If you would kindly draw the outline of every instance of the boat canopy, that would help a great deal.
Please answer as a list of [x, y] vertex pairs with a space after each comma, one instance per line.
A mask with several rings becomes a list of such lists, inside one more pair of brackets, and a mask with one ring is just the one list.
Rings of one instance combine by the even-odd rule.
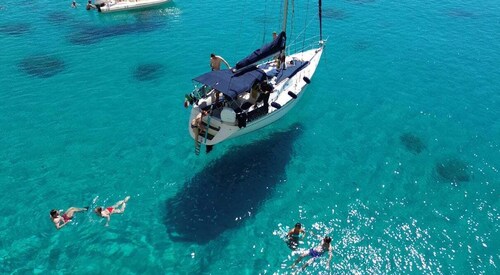
[[261, 82], [266, 78], [266, 74], [262, 70], [255, 68], [241, 73], [234, 73], [233, 71], [228, 69], [224, 70], [212, 71], [199, 76], [193, 79], [193, 80], [208, 86], [217, 90], [221, 92], [225, 95], [234, 98], [238, 95], [249, 91], [256, 82]]
[[235, 69], [238, 70], [259, 61], [268, 57], [284, 49], [286, 45], [286, 36], [285, 32], [281, 32], [271, 43], [266, 44], [260, 48], [254, 51], [254, 52], [238, 62], [235, 66]]
[[281, 32], [271, 43], [266, 44], [238, 62], [233, 70], [228, 69], [208, 72], [193, 79], [193, 80], [215, 89], [232, 98], [233, 98], [242, 93], [249, 91], [255, 83], [263, 81], [266, 77], [265, 72], [255, 66], [249, 66], [272, 55], [284, 49], [286, 45], [286, 36], [285, 32]]

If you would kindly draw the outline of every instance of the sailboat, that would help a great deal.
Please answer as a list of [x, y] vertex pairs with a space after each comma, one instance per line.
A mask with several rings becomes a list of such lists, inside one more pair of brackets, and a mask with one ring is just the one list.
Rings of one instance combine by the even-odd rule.
[[94, 0], [94, 6], [89, 2], [87, 6], [87, 10], [96, 8], [99, 12], [106, 13], [112, 12], [129, 10], [146, 8], [163, 4], [170, 0]]
[[302, 97], [313, 76], [320, 61], [326, 41], [322, 38], [321, 15], [321, 0], [319, 0], [319, 38], [310, 48], [293, 53], [287, 53], [287, 39], [286, 30], [287, 26], [288, 0], [285, 0], [282, 30], [270, 43], [264, 45], [241, 60], [232, 68], [221, 70], [213, 70], [194, 78], [195, 88], [191, 93], [186, 95], [185, 107], [192, 105], [188, 129], [191, 136], [195, 141], [195, 153], [199, 154], [201, 145], [206, 145], [207, 153], [211, 150], [212, 146], [228, 139], [237, 137], [264, 127], [276, 121], [286, 115], [297, 103]]

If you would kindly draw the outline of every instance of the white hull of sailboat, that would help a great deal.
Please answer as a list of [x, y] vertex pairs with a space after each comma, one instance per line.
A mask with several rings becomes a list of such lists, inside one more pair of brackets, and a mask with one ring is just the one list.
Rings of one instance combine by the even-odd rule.
[[160, 5], [165, 3], [169, 1], [170, 0], [132, 0], [116, 1], [112, 0], [114, 1], [109, 1], [104, 4], [104, 6], [100, 7], [99, 11], [103, 13], [115, 12], [129, 10], [139, 9], [151, 7]]
[[234, 138], [263, 128], [273, 123], [281, 118], [287, 114], [298, 102], [302, 97], [302, 92], [298, 97], [281, 108], [272, 112], [265, 116], [259, 119], [254, 122], [249, 123], [245, 128], [240, 129], [226, 139]]
[[[209, 131], [214, 137], [210, 139], [202, 133], [198, 138], [199, 143], [207, 145], [214, 145], [228, 139], [233, 138], [258, 130], [271, 124], [286, 115], [298, 102], [301, 98], [307, 86], [305, 79], [311, 79], [319, 63], [323, 50], [322, 44], [319, 48], [306, 51], [288, 56], [286, 61], [293, 60], [301, 60], [311, 62], [308, 66], [295, 75], [276, 84], [275, 89], [279, 92], [274, 92], [268, 102], [277, 102], [281, 108], [269, 107], [268, 113], [261, 117], [247, 123], [246, 127], [240, 128], [234, 123], [229, 123], [223, 122], [218, 118], [214, 117], [210, 117], [210, 122], [205, 116], [204, 122], [219, 129], [215, 131], [210, 129]], [[194, 119], [200, 112], [200, 107], [195, 105], [191, 112], [190, 121]], [[190, 126], [190, 134], [194, 140], [196, 138], [195, 133]], [[290, 91], [297, 96], [295, 98], [291, 97], [288, 93]]]

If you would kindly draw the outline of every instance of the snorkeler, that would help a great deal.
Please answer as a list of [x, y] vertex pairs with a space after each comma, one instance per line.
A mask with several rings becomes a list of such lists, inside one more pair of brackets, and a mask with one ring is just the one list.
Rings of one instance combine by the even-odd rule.
[[54, 209], [50, 211], [50, 217], [55, 226], [58, 230], [64, 226], [71, 221], [74, 215], [74, 213], [79, 212], [87, 211], [89, 207], [80, 208], [74, 207], [70, 207], [69, 209], [65, 211], [63, 215], [60, 215], [60, 211]]
[[301, 267], [301, 270], [303, 270], [308, 266], [313, 263], [315, 259], [321, 256], [327, 251], [328, 251], [329, 255], [326, 268], [329, 269], [330, 263], [331, 260], [333, 255], [332, 252], [331, 239], [329, 236], [325, 236], [320, 245], [310, 249], [306, 252], [299, 256], [299, 258], [295, 261], [291, 267], [292, 268], [293, 268], [304, 258], [308, 256], [312, 257]]
[[126, 206], [126, 202], [130, 199], [130, 195], [119, 201], [113, 205], [114, 206], [104, 208], [102, 207], [98, 207], [95, 209], [95, 213], [99, 216], [107, 219], [105, 226], [109, 226], [110, 216], [113, 214], [123, 214], [124, 211]]
[[304, 238], [306, 233], [304, 229], [302, 229], [302, 227], [301, 223], [296, 223], [294, 228], [293, 229], [289, 231], [287, 235], [288, 239], [287, 243], [289, 247], [293, 250], [294, 250], [298, 247], [299, 241], [299, 240]]

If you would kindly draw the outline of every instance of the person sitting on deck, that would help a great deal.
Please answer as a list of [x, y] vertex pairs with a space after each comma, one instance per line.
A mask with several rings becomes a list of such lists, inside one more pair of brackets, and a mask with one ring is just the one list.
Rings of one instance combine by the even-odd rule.
[[255, 103], [254, 107], [257, 108], [257, 105], [258, 103], [263, 101], [263, 105], [266, 109], [269, 105], [269, 101], [270, 95], [273, 91], [273, 89], [274, 89], [272, 85], [266, 81], [265, 81], [260, 84], [260, 93]]
[[258, 102], [256, 101], [259, 95], [262, 91], [258, 82], [256, 82], [252, 87], [250, 93], [250, 99], [255, 101], [255, 103]]

